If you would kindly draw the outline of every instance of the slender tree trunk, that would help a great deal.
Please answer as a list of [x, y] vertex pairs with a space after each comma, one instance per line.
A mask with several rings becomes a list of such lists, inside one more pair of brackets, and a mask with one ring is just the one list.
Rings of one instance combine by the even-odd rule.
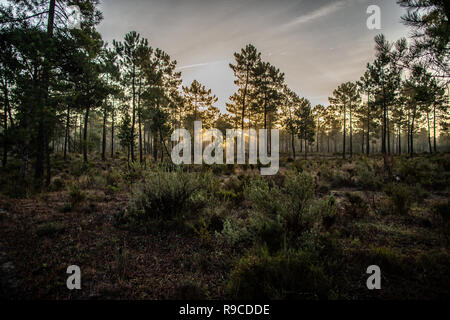
[[243, 132], [244, 128], [245, 120], [244, 122], [245, 117], [246, 103], [246, 99], [248, 88], [250, 72], [250, 67], [251, 66], [247, 65], [246, 82], [243, 95], [242, 111], [241, 128]]
[[87, 152], [88, 154], [87, 148], [88, 144], [87, 144], [88, 126], [89, 114], [90, 108], [89, 105], [86, 109], [85, 116], [84, 124], [83, 141], [83, 159], [85, 163], [88, 161], [88, 157]]
[[67, 159], [67, 149], [70, 137], [69, 135], [70, 131], [70, 106], [68, 106], [67, 109], [66, 122], [66, 126], [64, 144], [64, 161], [68, 160]]
[[306, 138], [304, 141], [305, 143], [305, 160], [307, 160], [308, 152], [308, 146]]
[[414, 153], [414, 125], [416, 114], [417, 105], [416, 107], [415, 105], [413, 112], [411, 123], [410, 136], [410, 156], [413, 157]]
[[366, 153], [368, 157], [370, 154], [370, 117], [370, 90], [368, 93], [368, 98], [367, 115], [367, 127], [366, 148]]
[[365, 134], [364, 125], [362, 129], [361, 145], [361, 153], [364, 154], [364, 148]]
[[408, 110], [407, 121], [407, 154], [410, 154], [410, 110]]
[[385, 154], [386, 154], [386, 129], [387, 125], [386, 120], [386, 108], [383, 102], [383, 118], [382, 123], [383, 121], [382, 130], [382, 153]]
[[329, 154], [330, 152], [330, 136], [331, 135], [327, 134], [327, 150]]
[[[40, 94], [38, 116], [38, 126], [36, 158], [35, 171], [35, 178], [37, 183], [41, 184], [44, 173], [44, 161], [48, 163], [46, 155], [48, 151], [48, 139], [47, 135], [49, 134], [46, 128], [46, 110], [45, 106], [48, 102], [49, 78], [49, 66], [45, 63], [42, 75], [42, 82]], [[56, 4], [56, 0], [50, 0], [49, 5], [47, 28], [47, 33], [51, 38], [53, 37], [55, 13]], [[46, 169], [50, 172], [49, 168]]]
[[79, 154], [82, 154], [83, 147], [82, 136], [82, 127], [83, 129], [82, 120], [82, 116], [80, 113], [79, 122], [79, 126], [80, 124], [79, 130], [80, 128], [79, 133]]
[[114, 139], [115, 121], [114, 103], [114, 99], [113, 101], [113, 105], [111, 115], [111, 158], [114, 159]]
[[343, 138], [343, 159], [346, 159], [346, 107], [344, 104], [344, 121]]
[[349, 108], [350, 116], [350, 156], [352, 159], [353, 153], [353, 131], [352, 114], [352, 107], [350, 103], [350, 110]]
[[437, 145], [436, 128], [436, 103], [434, 103], [433, 110], [433, 127], [434, 135], [433, 133], [434, 139], [434, 152], [437, 153]]
[[103, 110], [103, 119], [102, 138], [102, 161], [105, 161], [106, 159], [106, 126], [107, 116], [106, 103]]
[[387, 110], [386, 114], [387, 134], [387, 147], [388, 153], [390, 156], [391, 152], [391, 147], [390, 130], [391, 132], [390, 127], [389, 114], [389, 110]]
[[428, 135], [428, 139], [429, 151], [431, 155], [433, 153], [431, 141], [431, 133], [430, 120], [429, 113], [427, 110], [427, 119]]
[[45, 153], [46, 173], [46, 178], [45, 185], [47, 188], [50, 184], [51, 178], [51, 166], [50, 151], [49, 147], [50, 141], [49, 142], [50, 136], [48, 130], [46, 130], [45, 133], [44, 137], [45, 147], [44, 149]]
[[139, 135], [139, 156], [140, 162], [142, 165], [143, 161], [143, 157], [142, 140], [142, 132], [141, 113], [141, 80], [139, 80], [139, 84], [138, 101], [138, 117]]
[[153, 157], [156, 163], [157, 159], [157, 155], [158, 153], [157, 146], [157, 133], [156, 135], [154, 131], [153, 136]]
[[317, 126], [317, 130], [316, 141], [317, 139], [316, 144], [316, 152], [319, 153], [319, 132], [320, 120], [318, 115]]
[[132, 79], [132, 119], [131, 132], [132, 142], [130, 146], [131, 152], [131, 160], [134, 164], [135, 158], [134, 145], [135, 139], [134, 141], [135, 136], [135, 132], [136, 112], [136, 86], [135, 82], [136, 74], [135, 66], [133, 64]]
[[291, 136], [291, 141], [292, 145], [293, 157], [295, 161], [296, 158], [295, 142], [295, 136], [293, 133]]

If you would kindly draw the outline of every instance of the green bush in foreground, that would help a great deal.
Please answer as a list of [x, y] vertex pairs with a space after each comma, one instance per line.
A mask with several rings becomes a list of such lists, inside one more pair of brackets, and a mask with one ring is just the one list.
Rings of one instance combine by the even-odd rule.
[[191, 218], [192, 214], [205, 206], [211, 192], [212, 184], [212, 178], [208, 175], [201, 175], [193, 173], [189, 173], [178, 170], [171, 172], [161, 170], [157, 170], [146, 174], [143, 181], [136, 185], [133, 190], [133, 195], [128, 209], [125, 215], [128, 221], [132, 222], [145, 228], [154, 223], [170, 223], [183, 224]]
[[248, 230], [253, 235], [253, 239], [267, 245], [271, 251], [276, 251], [280, 249], [293, 248], [299, 248], [312, 237], [318, 234], [318, 230], [325, 219], [327, 228], [331, 227], [334, 223], [337, 215], [334, 199], [330, 198], [322, 200], [314, 200], [314, 183], [312, 177], [305, 173], [298, 173], [287, 176], [281, 188], [276, 185], [270, 187], [266, 180], [259, 178], [255, 178], [249, 183], [244, 192], [246, 199], [250, 201], [252, 205], [252, 209], [248, 222]]

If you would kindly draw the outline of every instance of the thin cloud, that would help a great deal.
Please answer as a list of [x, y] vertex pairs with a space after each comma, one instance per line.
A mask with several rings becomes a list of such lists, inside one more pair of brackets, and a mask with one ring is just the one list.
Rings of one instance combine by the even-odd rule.
[[227, 62], [227, 60], [219, 60], [221, 61], [217, 61], [202, 63], [189, 65], [183, 66], [176, 68], [177, 71], [181, 70], [197, 68], [206, 66], [220, 63]]
[[338, 1], [320, 8], [311, 12], [311, 13], [300, 16], [287, 23], [282, 26], [283, 29], [289, 28], [294, 26], [310, 22], [319, 18], [322, 18], [327, 16], [341, 9], [345, 6], [346, 2], [347, 1]]

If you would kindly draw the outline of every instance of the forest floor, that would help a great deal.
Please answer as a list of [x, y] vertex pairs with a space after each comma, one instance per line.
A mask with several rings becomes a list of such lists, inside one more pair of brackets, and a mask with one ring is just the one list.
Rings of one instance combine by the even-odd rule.
[[[134, 191], [133, 187], [145, 172], [154, 169], [131, 170], [127, 168], [125, 159], [103, 162], [96, 160], [84, 166], [78, 156], [73, 156], [68, 163], [57, 157], [54, 162], [54, 176], [49, 191], [34, 194], [15, 184], [11, 173], [2, 172], [3, 186], [0, 196], [0, 243], [2, 287], [0, 297], [10, 299], [212, 299], [237, 298], [230, 285], [232, 270], [236, 270], [239, 260], [253, 252], [245, 242], [232, 245], [220, 237], [224, 216], [219, 228], [213, 228], [209, 222], [201, 232], [196, 228], [162, 228], [156, 231], [140, 232], [129, 224], [120, 223], [120, 218], [129, 206]], [[315, 198], [320, 199], [332, 196], [336, 203], [337, 216], [331, 229], [324, 233], [335, 242], [336, 252], [331, 255], [321, 255], [326, 276], [332, 280], [326, 299], [441, 299], [450, 297], [449, 207], [449, 154], [432, 156], [423, 155], [411, 160], [399, 156], [394, 163], [393, 177], [384, 178], [383, 158], [357, 156], [352, 160], [342, 160], [337, 157], [310, 157], [308, 161], [287, 159], [283, 161], [279, 176], [284, 176], [292, 172], [306, 172], [314, 178]], [[217, 194], [229, 196], [215, 198], [215, 211], [245, 218], [253, 206], [242, 192], [247, 177], [258, 173], [245, 166], [224, 169], [212, 169], [214, 177], [219, 183]], [[380, 265], [382, 272], [382, 290], [369, 291], [366, 286], [366, 268], [372, 264]], [[67, 268], [72, 265], [80, 266], [82, 274], [82, 289], [70, 291], [66, 288]], [[288, 295], [277, 294], [268, 298], [288, 298]], [[280, 184], [276, 176], [269, 181]]]

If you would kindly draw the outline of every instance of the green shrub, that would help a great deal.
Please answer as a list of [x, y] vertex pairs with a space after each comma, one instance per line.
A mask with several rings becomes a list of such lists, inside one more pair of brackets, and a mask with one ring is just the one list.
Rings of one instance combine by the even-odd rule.
[[343, 171], [336, 169], [331, 169], [326, 171], [322, 174], [325, 180], [330, 183], [333, 187], [351, 187], [355, 184], [354, 183], [351, 176], [347, 171]]
[[380, 189], [382, 184], [381, 175], [379, 175], [367, 164], [363, 165], [360, 165], [356, 170], [357, 175], [355, 179], [356, 179], [356, 185], [363, 188], [363, 189], [370, 190], [378, 190]]
[[86, 197], [86, 195], [81, 189], [79, 185], [74, 183], [70, 188], [69, 193], [69, 199], [70, 205], [72, 209], [76, 208], [85, 201]]
[[154, 223], [170, 223], [183, 224], [187, 221], [205, 205], [211, 192], [211, 176], [188, 173], [178, 170], [171, 172], [157, 170], [147, 174], [142, 182], [135, 186], [130, 204], [125, 215], [129, 221], [144, 227], [149, 226]]
[[258, 299], [262, 300], [273, 299], [305, 299], [314, 300], [327, 298], [330, 290], [330, 282], [319, 262], [309, 253], [302, 251], [292, 251], [285, 254], [269, 255], [269, 251], [264, 249], [256, 254], [251, 254], [239, 260], [233, 267], [228, 288], [233, 298], [248, 300]]
[[80, 160], [75, 160], [71, 163], [70, 168], [70, 174], [73, 176], [78, 177], [84, 174], [88, 174], [93, 165], [90, 163], [85, 163], [84, 161]]
[[233, 220], [231, 218], [227, 218], [223, 224], [223, 228], [221, 232], [216, 232], [216, 238], [220, 241], [218, 242], [224, 243], [230, 246], [235, 246], [241, 244], [249, 243], [252, 238], [250, 231], [248, 230], [246, 221], [241, 219]]
[[267, 246], [271, 252], [275, 252], [285, 247], [286, 245], [287, 237], [291, 235], [291, 234], [286, 228], [284, 221], [280, 215], [274, 217], [270, 217], [266, 215], [259, 214], [258, 212], [252, 212], [250, 216], [249, 222], [249, 227], [248, 227], [253, 239], [260, 244]]
[[252, 205], [252, 209], [249, 221], [249, 230], [257, 240], [268, 245], [271, 250], [275, 250], [291, 246], [298, 246], [303, 233], [308, 231], [315, 225], [320, 223], [322, 218], [321, 209], [329, 209], [330, 203], [322, 204], [324, 208], [318, 208], [321, 206], [315, 206], [314, 199], [314, 185], [312, 177], [305, 173], [296, 173], [286, 177], [283, 186], [279, 187], [274, 184], [271, 188], [265, 179], [259, 178], [254, 178], [246, 187], [244, 192], [246, 199], [250, 201]]
[[282, 196], [279, 188], [274, 188], [270, 189], [268, 183], [263, 178], [256, 177], [249, 182], [244, 191], [245, 198], [251, 202], [254, 209], [258, 212], [271, 216], [275, 216], [280, 213], [282, 204], [281, 205], [280, 197]]
[[219, 190], [217, 195], [220, 198], [227, 201], [231, 201], [237, 203], [243, 200], [244, 195], [243, 195], [245, 180], [245, 178], [241, 177], [240, 179], [234, 176], [225, 181], [225, 182], [222, 189]]
[[199, 222], [197, 224], [191, 223], [188, 224], [199, 238], [202, 244], [206, 245], [210, 244], [212, 237], [210, 230], [209, 220], [208, 223], [204, 218], [200, 218]]
[[128, 186], [132, 186], [134, 184], [144, 176], [145, 169], [144, 169], [143, 165], [137, 162], [133, 162], [135, 163], [130, 163], [126, 170], [124, 170], [121, 174], [121, 178]]
[[359, 194], [355, 193], [346, 193], [347, 204], [346, 204], [345, 208], [347, 213], [356, 218], [359, 217], [363, 217], [368, 213], [369, 207], [367, 203]]
[[234, 203], [238, 203], [241, 198], [240, 196], [233, 191], [231, 190], [224, 190], [222, 189], [217, 192], [217, 196], [222, 200], [226, 201], [230, 201]]
[[105, 175], [106, 181], [106, 185], [112, 186], [114, 187], [118, 187], [121, 180], [121, 176], [119, 172], [113, 168], [107, 170]]
[[411, 205], [412, 199], [409, 189], [402, 184], [390, 184], [385, 188], [385, 192], [389, 197], [390, 204], [391, 214], [398, 214], [405, 215], [409, 213]]
[[313, 216], [322, 218], [322, 222], [326, 229], [331, 228], [336, 222], [337, 218], [337, 214], [336, 199], [331, 196], [324, 199], [316, 201], [314, 205], [312, 206], [311, 211]]

